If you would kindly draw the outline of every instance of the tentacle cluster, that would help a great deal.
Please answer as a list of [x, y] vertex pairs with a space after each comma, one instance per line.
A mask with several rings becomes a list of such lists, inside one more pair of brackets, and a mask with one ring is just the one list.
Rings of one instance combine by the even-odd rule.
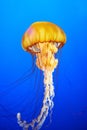
[[43, 69], [44, 75], [44, 92], [43, 105], [41, 109], [40, 113], [38, 117], [32, 120], [32, 122], [28, 123], [26, 121], [22, 121], [21, 119], [21, 115], [19, 112], [17, 115], [18, 123], [22, 128], [23, 126], [23, 130], [29, 130], [27, 129], [31, 127], [32, 129], [33, 130], [39, 130], [42, 126], [45, 120], [48, 115], [49, 111], [51, 111], [54, 105], [53, 100], [54, 94], [55, 96], [54, 91], [53, 80], [53, 76], [52, 74], [58, 63], [58, 61], [59, 60], [55, 59], [54, 55], [58, 50], [56, 46], [55, 45], [55, 44], [47, 42], [48, 43], [39, 43], [37, 46], [40, 51], [40, 53], [37, 53], [36, 57], [37, 57], [36, 63], [37, 67], [41, 69], [42, 71]]
[[36, 119], [33, 119], [31, 123], [27, 123], [26, 121], [22, 121], [21, 118], [21, 114], [19, 113], [17, 114], [18, 124], [22, 127], [23, 127], [24, 130], [28, 130], [29, 127], [32, 127], [33, 130], [39, 130], [42, 126], [49, 112], [50, 109], [51, 111], [54, 105], [53, 100], [53, 98], [55, 94], [54, 95], [54, 90], [53, 81], [52, 72], [46, 71], [44, 73], [44, 90], [45, 88], [44, 94], [43, 105], [41, 111], [39, 115]]

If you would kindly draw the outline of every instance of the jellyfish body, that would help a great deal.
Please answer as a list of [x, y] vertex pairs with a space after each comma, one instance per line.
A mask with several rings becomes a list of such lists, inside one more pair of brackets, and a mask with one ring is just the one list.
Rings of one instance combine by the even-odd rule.
[[23, 121], [22, 122], [20, 113], [17, 114], [18, 124], [25, 130], [26, 130], [30, 127], [32, 127], [33, 130], [39, 130], [42, 126], [49, 112], [50, 111], [51, 111], [54, 105], [53, 100], [54, 95], [55, 95], [54, 91], [53, 78], [53, 73], [55, 68], [57, 67], [58, 63], [58, 59], [55, 58], [55, 53], [57, 53], [59, 48], [61, 48], [64, 44], [66, 41], [66, 36], [62, 29], [56, 25], [50, 22], [34, 22], [25, 33], [22, 40], [22, 46], [24, 50], [28, 51], [28, 52], [33, 54], [36, 55], [36, 66], [43, 71], [44, 75], [44, 92], [43, 105], [41, 109], [40, 113], [37, 118], [33, 119], [32, 122], [28, 123], [25, 121]]

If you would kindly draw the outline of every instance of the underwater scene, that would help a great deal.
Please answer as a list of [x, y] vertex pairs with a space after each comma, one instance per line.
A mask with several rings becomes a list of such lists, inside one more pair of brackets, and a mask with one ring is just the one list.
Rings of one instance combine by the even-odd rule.
[[0, 130], [87, 130], [87, 5], [87, 1], [85, 0], [47, 0], [31, 0], [33, 1], [25, 0], [5, 0], [0, 2], [0, 65]]

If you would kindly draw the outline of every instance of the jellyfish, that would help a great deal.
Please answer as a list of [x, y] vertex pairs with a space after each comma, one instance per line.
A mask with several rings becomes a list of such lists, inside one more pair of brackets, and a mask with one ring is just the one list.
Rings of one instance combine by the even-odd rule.
[[43, 71], [44, 77], [43, 84], [44, 82], [44, 93], [43, 104], [40, 112], [37, 118], [33, 119], [32, 120], [31, 122], [27, 123], [27, 121], [23, 121], [21, 117], [21, 112], [17, 113], [17, 121], [19, 125], [19, 126], [23, 127], [23, 130], [28, 130], [31, 126], [32, 130], [39, 130], [42, 126], [45, 121], [47, 116], [48, 116], [49, 112], [50, 111], [51, 111], [54, 105], [53, 99], [55, 95], [54, 89], [53, 78], [53, 73], [55, 68], [57, 67], [58, 63], [58, 59], [55, 58], [55, 55], [61, 47], [65, 44], [66, 40], [66, 36], [64, 32], [60, 27], [53, 23], [49, 22], [44, 22], [40, 21], [42, 22], [36, 22], [32, 24], [24, 34], [22, 40], [22, 46], [24, 50], [36, 56], [36, 66]]

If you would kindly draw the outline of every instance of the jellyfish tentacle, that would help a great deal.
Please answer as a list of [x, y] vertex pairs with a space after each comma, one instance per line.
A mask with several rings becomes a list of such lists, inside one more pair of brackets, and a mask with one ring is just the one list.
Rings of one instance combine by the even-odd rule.
[[[31, 126], [33, 130], [39, 130], [42, 126], [45, 120], [48, 115], [49, 110], [52, 110], [54, 103], [53, 104], [54, 90], [53, 81], [52, 72], [50, 72], [46, 71], [45, 73], [44, 71], [44, 90], [45, 88], [44, 94], [43, 105], [39, 115], [36, 119], [33, 119], [31, 123], [26, 123], [26, 121], [22, 121], [21, 119], [21, 115], [18, 113], [17, 117], [18, 121], [18, 123], [22, 128], [23, 126], [24, 130], [27, 130], [25, 129]], [[50, 79], [49, 77], [50, 74]]]
[[[56, 58], [55, 60], [54, 53], [56, 53], [58, 50], [54, 44], [52, 43], [51, 42], [49, 46], [49, 42], [47, 42], [45, 43], [42, 45], [40, 42], [39, 45], [40, 48], [39, 48], [41, 51], [41, 53], [39, 53], [35, 56], [37, 56], [37, 60], [36, 64], [38, 67], [39, 68], [42, 70], [43, 70], [44, 74], [44, 94], [43, 105], [41, 109], [40, 113], [37, 118], [33, 119], [32, 122], [28, 123], [25, 122], [27, 121], [21, 121], [21, 118], [18, 118], [18, 124], [22, 127], [23, 127], [24, 130], [27, 130], [25, 129], [31, 126], [32, 128], [32, 130], [39, 130], [42, 126], [48, 115], [49, 111], [52, 111], [52, 109], [54, 105], [53, 100], [54, 95], [55, 97], [54, 91], [53, 80], [53, 76], [52, 74], [58, 63], [58, 61]], [[45, 59], [45, 63], [44, 61]], [[20, 117], [19, 115], [18, 117]]]

